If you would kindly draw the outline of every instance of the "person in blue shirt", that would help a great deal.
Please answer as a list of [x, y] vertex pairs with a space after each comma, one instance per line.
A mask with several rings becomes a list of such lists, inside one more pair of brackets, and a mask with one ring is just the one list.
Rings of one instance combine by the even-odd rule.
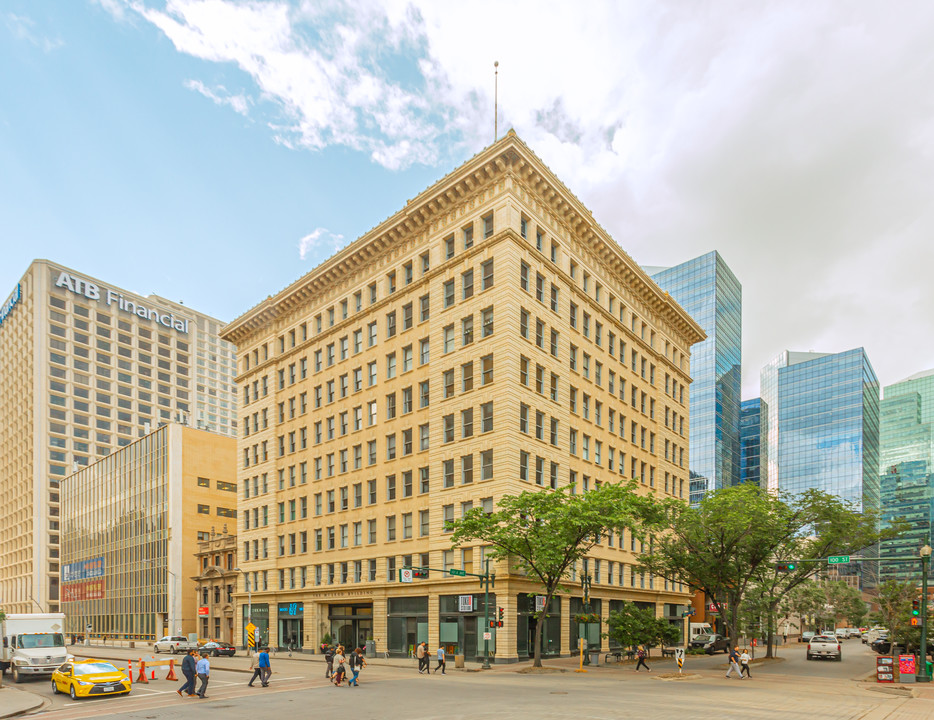
[[197, 676], [200, 680], [201, 684], [197, 694], [199, 698], [203, 699], [207, 697], [205, 693], [209, 682], [210, 666], [207, 653], [206, 652], [201, 655], [201, 659], [198, 660], [196, 664], [196, 670]]
[[269, 683], [269, 679], [271, 675], [271, 669], [269, 655], [269, 648], [263, 648], [263, 649], [259, 656], [259, 668], [261, 673], [260, 678], [262, 686], [267, 687]]

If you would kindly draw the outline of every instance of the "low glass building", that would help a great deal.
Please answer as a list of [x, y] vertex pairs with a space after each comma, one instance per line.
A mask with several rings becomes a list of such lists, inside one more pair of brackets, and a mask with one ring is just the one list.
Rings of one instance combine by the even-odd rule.
[[171, 423], [65, 478], [61, 485], [62, 523], [62, 609], [66, 616], [66, 632], [104, 639], [154, 640], [163, 635], [197, 632], [198, 595], [194, 576], [198, 575], [198, 542], [209, 537], [215, 523], [223, 524], [236, 517], [237, 496], [234, 482], [236, 439]]

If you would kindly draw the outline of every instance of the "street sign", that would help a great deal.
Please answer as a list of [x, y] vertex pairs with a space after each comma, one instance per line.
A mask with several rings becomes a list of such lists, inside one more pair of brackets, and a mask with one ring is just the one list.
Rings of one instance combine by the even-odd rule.
[[845, 564], [850, 562], [850, 555], [842, 555], [840, 556], [831, 556], [827, 559], [829, 564]]
[[448, 574], [452, 576], [466, 576], [466, 571], [457, 569], [449, 569]]
[[685, 652], [683, 648], [677, 648], [675, 651], [675, 655], [680, 674], [682, 671], [684, 660]]
[[413, 582], [413, 572], [412, 568], [401, 568], [399, 571], [399, 581], [402, 583], [409, 583]]
[[486, 640], [491, 640], [492, 638], [492, 633], [486, 630], [483, 634], [483, 639]]
[[199, 606], [198, 611], [199, 618], [200, 617], [209, 616], [209, 607], [205, 606]]
[[535, 595], [535, 612], [540, 612], [544, 610], [545, 604], [545, 596], [541, 595]]

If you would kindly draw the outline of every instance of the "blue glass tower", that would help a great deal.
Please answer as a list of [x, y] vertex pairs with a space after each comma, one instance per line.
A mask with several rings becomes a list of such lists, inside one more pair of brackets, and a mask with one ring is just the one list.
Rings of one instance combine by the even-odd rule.
[[741, 385], [741, 355], [742, 287], [719, 253], [714, 251], [670, 268], [646, 268], [657, 284], [677, 301], [707, 333], [707, 339], [693, 346], [691, 358], [690, 419], [689, 433], [690, 487], [690, 500], [693, 505], [701, 500], [706, 492], [740, 483], [740, 451], [739, 428]]
[[761, 485], [760, 459], [761, 451], [761, 414], [762, 402], [760, 398], [743, 401], [740, 407], [740, 482]]
[[[768, 407], [761, 415], [767, 455], [766, 486], [795, 494], [813, 488], [835, 495], [851, 503], [857, 509], [879, 510], [879, 382], [865, 352], [862, 347], [835, 354], [785, 352], [763, 369], [761, 379], [762, 400]], [[873, 587], [876, 581], [875, 563], [863, 563], [862, 578], [864, 587]], [[843, 574], [855, 572], [853, 565], [838, 570]]]
[[918, 580], [918, 563], [886, 562], [885, 558], [918, 558], [918, 549], [934, 541], [934, 370], [928, 370], [885, 388], [880, 413], [880, 495], [883, 527], [899, 518], [910, 526], [896, 538], [881, 543], [880, 580]]

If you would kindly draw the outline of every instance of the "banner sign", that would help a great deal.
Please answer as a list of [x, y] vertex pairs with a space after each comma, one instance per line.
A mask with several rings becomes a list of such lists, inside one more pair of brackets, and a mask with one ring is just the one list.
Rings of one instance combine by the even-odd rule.
[[76, 582], [61, 586], [61, 596], [63, 602], [72, 602], [86, 600], [104, 599], [106, 595], [106, 586], [104, 577], [99, 579]]
[[64, 565], [61, 574], [61, 579], [63, 583], [78, 581], [101, 577], [105, 576], [105, 564], [103, 556]]

